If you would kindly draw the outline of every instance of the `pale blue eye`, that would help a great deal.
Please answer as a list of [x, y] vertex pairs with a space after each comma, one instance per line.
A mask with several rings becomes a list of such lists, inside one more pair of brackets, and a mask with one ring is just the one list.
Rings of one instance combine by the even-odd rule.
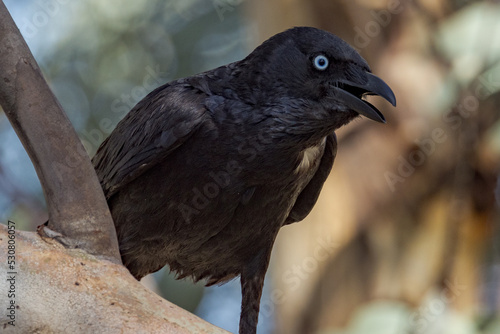
[[329, 63], [328, 59], [326, 56], [322, 55], [319, 55], [314, 58], [313, 63], [315, 68], [322, 71], [326, 69], [328, 67]]

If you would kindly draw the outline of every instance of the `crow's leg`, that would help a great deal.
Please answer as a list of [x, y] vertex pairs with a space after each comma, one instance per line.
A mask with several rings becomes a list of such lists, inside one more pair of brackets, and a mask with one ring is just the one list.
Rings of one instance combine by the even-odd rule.
[[263, 288], [265, 275], [268, 267], [272, 247], [272, 243], [269, 247], [259, 253], [243, 270], [241, 274], [242, 302], [239, 329], [239, 334], [256, 334], [260, 304], [260, 301]]

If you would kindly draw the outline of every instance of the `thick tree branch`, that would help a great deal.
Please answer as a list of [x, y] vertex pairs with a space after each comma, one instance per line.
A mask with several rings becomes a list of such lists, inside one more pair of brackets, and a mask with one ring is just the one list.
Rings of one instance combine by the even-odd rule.
[[2, 1], [0, 1], [0, 103], [31, 159], [41, 182], [48, 208], [50, 229], [61, 235], [58, 239], [68, 246], [82, 249], [91, 254], [119, 263], [120, 259], [116, 235], [111, 216], [92, 164], [83, 146], [63, 110], [44, 79], [39, 68], [28, 47]]
[[[114, 334], [123, 333], [144, 334], [155, 333], [178, 334], [230, 334], [225, 331], [170, 303], [143, 286], [133, 278], [125, 267], [105, 260], [101, 260], [80, 250], [66, 249], [59, 244], [49, 239], [44, 242], [40, 236], [32, 232], [18, 231], [14, 232], [0, 223], [0, 272], [5, 273], [13, 270], [7, 266], [8, 240], [12, 240], [9, 236], [15, 235], [16, 274], [2, 275], [0, 282], [0, 332], [4, 334], [13, 333], [99, 333]], [[7, 297], [8, 290], [12, 290], [15, 296]]]

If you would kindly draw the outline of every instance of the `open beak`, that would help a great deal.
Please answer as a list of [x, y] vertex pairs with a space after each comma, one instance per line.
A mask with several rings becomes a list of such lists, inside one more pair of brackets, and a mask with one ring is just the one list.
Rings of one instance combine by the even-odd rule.
[[365, 83], [361, 84], [345, 81], [339, 81], [337, 87], [333, 87], [336, 97], [351, 109], [366, 117], [375, 121], [385, 123], [385, 119], [382, 113], [377, 108], [367, 101], [361, 98], [366, 95], [378, 95], [384, 98], [394, 106], [396, 106], [396, 99], [394, 94], [390, 87], [381, 79], [369, 72], [365, 72], [368, 80]]

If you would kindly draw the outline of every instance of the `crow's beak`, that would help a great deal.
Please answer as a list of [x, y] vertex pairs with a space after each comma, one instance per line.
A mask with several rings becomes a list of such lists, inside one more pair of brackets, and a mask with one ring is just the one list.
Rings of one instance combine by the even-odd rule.
[[367, 78], [367, 82], [360, 84], [347, 81], [342, 81], [338, 82], [338, 86], [333, 88], [338, 99], [351, 109], [368, 118], [380, 122], [385, 123], [385, 119], [382, 113], [374, 106], [370, 103], [362, 99], [363, 96], [368, 95], [378, 95], [384, 98], [394, 106], [396, 106], [396, 99], [394, 94], [390, 87], [381, 79], [374, 75], [368, 72], [365, 72]]

